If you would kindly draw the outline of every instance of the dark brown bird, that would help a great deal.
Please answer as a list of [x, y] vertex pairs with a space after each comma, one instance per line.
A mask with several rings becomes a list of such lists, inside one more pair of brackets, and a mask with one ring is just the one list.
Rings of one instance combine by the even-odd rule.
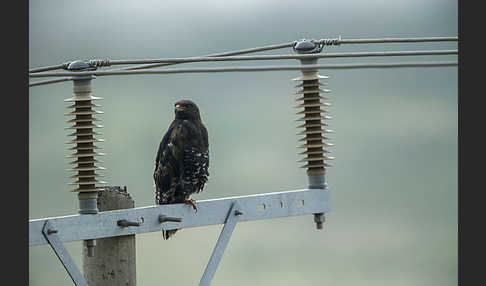
[[[202, 191], [209, 176], [208, 170], [209, 164], [208, 137], [207, 129], [202, 122], [198, 108], [195, 103], [189, 100], [182, 100], [175, 103], [175, 118], [164, 135], [158, 149], [155, 162], [155, 170], [153, 176], [155, 182], [156, 194], [155, 200], [156, 204], [171, 204], [182, 203], [191, 204], [197, 213], [197, 207], [194, 200], [190, 199], [190, 195]], [[170, 237], [178, 230], [168, 230], [163, 232], [164, 240]]]

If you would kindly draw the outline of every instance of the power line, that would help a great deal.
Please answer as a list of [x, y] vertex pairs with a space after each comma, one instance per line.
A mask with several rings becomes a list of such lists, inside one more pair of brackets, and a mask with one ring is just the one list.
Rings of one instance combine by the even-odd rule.
[[240, 56], [208, 57], [199, 57], [177, 58], [146, 59], [136, 60], [115, 60], [109, 61], [109, 65], [139, 64], [162, 63], [179, 63], [202, 62], [225, 61], [235, 61], [258, 60], [268, 60], [291, 59], [331, 58], [350, 57], [368, 57], [391, 56], [409, 56], [432, 55], [448, 55], [457, 54], [459, 50], [431, 50], [427, 51], [400, 51], [378, 52], [361, 52], [339, 53], [310, 54], [306, 55], [293, 54], [277, 55]]
[[[364, 39], [343, 39], [339, 38], [329, 39], [322, 39], [316, 42], [322, 45], [360, 44], [375, 43], [392, 43], [415, 42], [430, 42], [453, 41], [458, 41], [458, 37], [437, 37], [415, 38], [386, 38]], [[297, 41], [273, 45], [226, 52], [207, 55], [202, 57], [221, 57], [238, 55], [251, 53], [272, 50], [289, 47], [293, 47]], [[180, 63], [182, 62], [173, 62], [169, 63], [167, 62], [160, 63], [146, 64], [138, 66], [124, 68], [119, 70], [134, 70], [171, 65]], [[63, 64], [32, 69], [28, 71], [31, 73], [67, 68], [67, 63]], [[132, 63], [134, 62], [126, 61]]]
[[458, 41], [458, 37], [423, 37], [419, 38], [386, 38], [364, 39], [340, 39], [338, 40], [338, 44], [359, 44], [380, 43], [393, 43], [416, 42], [435, 42], [454, 41]]
[[[206, 55], [205, 57], [209, 57], [228, 56], [243, 54], [277, 49], [288, 47], [292, 47], [295, 42], [286, 43], [282, 44], [272, 45], [247, 49], [232, 51], [222, 53]], [[60, 69], [64, 67], [64, 65], [54, 65], [56, 66], [51, 66], [39, 68], [29, 70], [30, 73], [40, 72], [42, 71], [46, 71], [46, 69], [51, 70]], [[150, 67], [169, 65], [176, 64], [174, 63], [170, 63], [168, 64], [165, 63], [161, 64], [156, 64], [148, 66], [138, 66], [127, 68], [127, 70], [136, 69], [140, 69]]]
[[80, 76], [93, 75], [98, 76], [121, 75], [150, 74], [162, 74], [185, 73], [200, 73], [223, 72], [245, 72], [268, 71], [299, 70], [328, 69], [346, 69], [369, 68], [392, 68], [415, 67], [434, 67], [457, 66], [458, 62], [448, 61], [443, 62], [420, 62], [398, 63], [368, 63], [346, 64], [311, 65], [274, 66], [255, 66], [233, 67], [196, 68], [186, 68], [172, 69], [154, 70], [112, 71], [98, 71], [76, 72], [40, 73], [28, 75], [32, 77], [72, 76]]
[[[344, 39], [344, 40], [341, 37], [333, 39], [324, 39], [318, 40], [319, 44], [328, 45], [353, 44], [381, 43], [418, 42], [430, 42], [453, 41], [458, 41], [458, 37], [435, 37], [413, 38], [386, 38], [364, 39]], [[258, 48], [242, 50], [231, 52], [221, 53], [204, 56], [207, 57], [218, 57], [235, 55], [270, 50], [279, 49], [289, 47], [293, 47], [296, 43], [296, 41], [293, 42], [280, 44], [278, 45], [267, 46]], [[131, 70], [151, 68], [155, 67], [166, 66], [174, 64], [178, 64], [179, 62], [174, 63], [169, 63], [151, 64], [132, 67], [124, 68], [119, 70]]]
[[[220, 53], [206, 55], [206, 56], [203, 57], [220, 57], [238, 55], [251, 53], [272, 50], [279, 49], [288, 47], [292, 47], [294, 44], [294, 42], [288, 42], [290, 43], [286, 43], [261, 47], [245, 49]], [[180, 62], [177, 62], [173, 63], [159, 63], [143, 65], [132, 67], [124, 68], [119, 70], [134, 70], [158, 67], [172, 65], [177, 64]]]
[[44, 85], [54, 83], [62, 82], [72, 80], [72, 78], [70, 77], [66, 77], [64, 78], [63, 78], [51, 80], [40, 81], [29, 83], [29, 87], [34, 86]]
[[[377, 52], [361, 52], [339, 53], [328, 53], [322, 54], [300, 55], [296, 54], [278, 55], [238, 56], [230, 57], [232, 56], [218, 57], [200, 57], [178, 58], [147, 59], [137, 60], [105, 60], [105, 65], [118, 65], [140, 63], [178, 63], [201, 62], [224, 61], [234, 61], [257, 60], [268, 60], [291, 59], [322, 58], [360, 57], [370, 57], [393, 56], [410, 56], [433, 55], [450, 55], [457, 54], [459, 50], [431, 50], [427, 51], [423, 50], [424, 51], [399, 51]], [[45, 81], [41, 81], [33, 83], [29, 83], [29, 86], [35, 86], [71, 80], [68, 78], [64, 78], [62, 79], [51, 80]], [[56, 66], [47, 67], [36, 69], [36, 72], [43, 71], [48, 71], [56, 68]]]
[[57, 65], [43, 67], [37, 68], [36, 68], [29, 70], [29, 73], [41, 72], [54, 70], [61, 69], [65, 69], [67, 67], [68, 63], [66, 63]]

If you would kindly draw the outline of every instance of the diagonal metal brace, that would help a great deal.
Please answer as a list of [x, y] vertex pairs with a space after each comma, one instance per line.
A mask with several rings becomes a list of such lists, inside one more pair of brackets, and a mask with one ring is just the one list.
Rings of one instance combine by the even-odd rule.
[[207, 265], [199, 284], [199, 286], [209, 286], [212, 279], [214, 275], [228, 243], [234, 229], [238, 220], [239, 216], [243, 215], [243, 212], [241, 210], [237, 201], [235, 201], [231, 207], [220, 235]]
[[88, 285], [83, 276], [76, 266], [74, 262], [60, 240], [57, 235], [57, 231], [51, 224], [48, 219], [43, 226], [42, 232], [44, 236], [54, 251], [57, 256], [60, 260], [66, 270], [76, 286], [88, 286]]

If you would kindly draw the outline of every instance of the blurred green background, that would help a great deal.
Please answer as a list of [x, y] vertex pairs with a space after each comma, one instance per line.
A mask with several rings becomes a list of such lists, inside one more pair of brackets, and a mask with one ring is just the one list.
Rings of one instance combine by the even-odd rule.
[[[332, 207], [322, 231], [316, 231], [312, 216], [307, 216], [242, 223], [237, 226], [212, 285], [397, 285], [457, 285], [458, 248], [457, 223], [457, 67], [432, 68], [333, 70], [319, 72], [330, 77], [328, 81], [333, 105], [330, 109], [334, 162], [327, 175]], [[31, 68], [74, 60], [95, 58], [130, 59], [197, 56], [219, 52], [282, 43], [304, 38], [355, 38], [457, 36], [457, 1], [438, 0], [257, 1], [253, 0], [227, 1], [45, 1], [29, 1], [29, 64]], [[137, 207], [153, 205], [154, 197], [152, 175], [157, 147], [173, 117], [173, 103], [181, 98], [192, 99], [199, 105], [210, 139], [211, 177], [204, 191], [193, 198], [198, 200], [306, 188], [306, 171], [298, 168], [297, 142], [292, 78], [300, 74], [295, 71], [272, 72], [114, 76], [97, 78], [93, 82], [94, 94], [102, 97], [102, 132], [106, 180], [111, 185], [126, 185]], [[29, 88], [29, 219], [75, 214], [78, 199], [69, 186], [65, 123], [66, 103], [62, 101], [72, 95], [72, 82]], [[163, 241], [160, 232], [137, 235], [137, 285], [197, 285], [222, 226], [212, 226], [182, 230], [170, 241]], [[45, 246], [29, 247], [29, 285], [69, 285], [71, 281], [51, 249]], [[331, 52], [438, 49], [456, 49], [457, 43], [344, 45], [324, 49]], [[416, 57], [319, 60], [320, 64], [329, 63], [455, 60], [456, 56]], [[185, 64], [179, 67], [299, 64], [296, 60], [283, 61]], [[81, 266], [81, 242], [65, 243], [77, 264]], [[293, 53], [291, 48], [259, 54]]]

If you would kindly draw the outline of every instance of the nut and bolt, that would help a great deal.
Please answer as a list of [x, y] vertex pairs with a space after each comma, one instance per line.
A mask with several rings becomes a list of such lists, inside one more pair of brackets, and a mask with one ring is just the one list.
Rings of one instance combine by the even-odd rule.
[[324, 213], [318, 213], [314, 214], [314, 220], [316, 224], [317, 229], [323, 229], [323, 223], [325, 222], [325, 218]]
[[160, 223], [167, 222], [181, 222], [182, 220], [181, 218], [171, 217], [170, 217], [163, 215], [159, 215], [159, 221]]
[[90, 257], [94, 257], [95, 253], [96, 240], [91, 239], [89, 240], [85, 240], [85, 245], [87, 249], [87, 256]]
[[117, 221], [117, 225], [122, 227], [135, 226], [139, 226], [143, 223], [139, 222], [137, 222], [129, 221], [124, 219], [122, 220]]
[[47, 232], [49, 235], [55, 233], [59, 232], [58, 231], [54, 229], [48, 229]]

